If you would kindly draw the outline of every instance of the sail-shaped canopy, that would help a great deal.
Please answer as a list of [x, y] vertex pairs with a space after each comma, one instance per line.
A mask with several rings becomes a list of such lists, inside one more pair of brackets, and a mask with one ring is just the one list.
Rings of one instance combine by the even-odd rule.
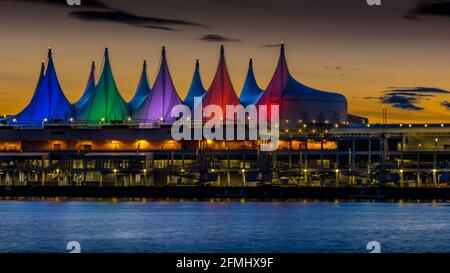
[[130, 115], [130, 111], [128, 105], [121, 95], [115, 83], [110, 64], [108, 49], [105, 49], [104, 62], [103, 69], [100, 78], [93, 94], [81, 109], [78, 110], [76, 119], [80, 122], [91, 123], [111, 123], [123, 121], [129, 119]]
[[132, 110], [138, 109], [141, 104], [142, 104], [146, 97], [150, 94], [151, 90], [151, 89], [147, 75], [147, 63], [148, 62], [144, 61], [143, 66], [141, 77], [136, 91], [134, 96], [133, 97], [129, 102], [129, 104]]
[[189, 89], [187, 93], [186, 97], [184, 100], [184, 104], [188, 106], [191, 110], [194, 110], [195, 106], [194, 105], [194, 98], [201, 98], [204, 96], [206, 91], [202, 83], [200, 75], [199, 66], [199, 60], [196, 60], [196, 63], [194, 75]]
[[92, 62], [90, 74], [87, 82], [85, 90], [83, 94], [80, 98], [74, 105], [76, 110], [83, 108], [83, 107], [89, 100], [94, 93], [95, 91], [96, 86], [95, 77], [95, 62]]
[[[270, 111], [271, 105], [279, 105], [280, 119], [284, 121], [282, 126], [298, 126], [298, 121], [313, 122], [338, 122], [346, 120], [347, 116], [347, 100], [343, 95], [336, 93], [318, 90], [307, 86], [299, 82], [290, 75], [285, 56], [285, 49], [282, 43], [281, 48], [279, 61], [274, 74], [267, 88], [257, 103], [257, 106], [268, 105], [268, 119], [271, 120]], [[291, 120], [292, 124], [288, 124]]]
[[247, 75], [246, 80], [245, 82], [239, 98], [241, 102], [244, 106], [255, 104], [259, 99], [263, 93], [263, 91], [258, 85], [255, 78], [253, 70], [253, 62], [250, 58], [248, 71]]
[[214, 78], [211, 85], [203, 98], [202, 104], [204, 108], [209, 105], [216, 105], [221, 107], [224, 116], [222, 118], [226, 118], [226, 106], [229, 105], [235, 106], [240, 104], [239, 98], [237, 96], [232, 84], [227, 68], [225, 60], [224, 52], [224, 48], [225, 47], [221, 46], [220, 54], [220, 58], [217, 70]]
[[60, 86], [57, 76], [52, 57], [52, 51], [49, 47], [47, 69], [44, 76], [43, 73], [42, 75], [44, 66], [42, 64], [40, 78], [34, 94], [29, 104], [18, 114], [13, 118], [15, 123], [28, 126], [39, 125], [48, 122], [62, 122], [72, 118], [73, 113], [71, 104], [70, 103], [65, 96]]
[[160, 68], [152, 90], [137, 110], [133, 114], [133, 121], [140, 123], [147, 123], [160, 122], [169, 123], [174, 121], [175, 119], [171, 117], [171, 111], [174, 106], [182, 104], [181, 100], [179, 97], [172, 80], [167, 63], [165, 46], [163, 47]]
[[281, 44], [280, 51], [280, 55], [278, 63], [276, 69], [270, 82], [265, 91], [258, 101], [256, 105], [264, 105], [279, 104], [282, 97], [282, 92], [284, 88], [285, 88], [289, 81], [290, 76], [285, 56], [285, 51], [284, 46], [285, 45]]

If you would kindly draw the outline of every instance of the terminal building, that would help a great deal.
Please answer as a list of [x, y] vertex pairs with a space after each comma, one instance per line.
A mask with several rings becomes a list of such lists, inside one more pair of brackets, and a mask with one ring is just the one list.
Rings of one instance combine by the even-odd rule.
[[[0, 127], [0, 185], [95, 186], [160, 186], [173, 185], [254, 186], [269, 184], [312, 187], [372, 186], [381, 185], [397, 187], [448, 187], [450, 171], [450, 124], [369, 124], [368, 120], [348, 113], [346, 97], [338, 93], [316, 90], [297, 81], [289, 72], [284, 45], [281, 45], [279, 61], [269, 85], [263, 90], [258, 86], [253, 70], [253, 60], [250, 60], [246, 81], [238, 98], [226, 67], [224, 47], [221, 48], [218, 67], [211, 85], [206, 89], [202, 83], [197, 60], [191, 85], [184, 99], [180, 98], [171, 78], [165, 49], [163, 47], [159, 71], [153, 86], [147, 78], [147, 63], [143, 63], [142, 74], [133, 97], [128, 103], [122, 96], [115, 83], [108, 52], [106, 49], [100, 79], [95, 79], [96, 65], [92, 64], [85, 91], [79, 100], [73, 104], [69, 102], [60, 86], [50, 48], [47, 62], [42, 64], [35, 92], [29, 104], [18, 115], [3, 117]], [[280, 110], [280, 139], [277, 151], [266, 152], [261, 150], [262, 140], [172, 140], [171, 125], [175, 120], [169, 113], [175, 105], [184, 104], [194, 110], [194, 97], [202, 97], [202, 105], [235, 105], [278, 106]]]

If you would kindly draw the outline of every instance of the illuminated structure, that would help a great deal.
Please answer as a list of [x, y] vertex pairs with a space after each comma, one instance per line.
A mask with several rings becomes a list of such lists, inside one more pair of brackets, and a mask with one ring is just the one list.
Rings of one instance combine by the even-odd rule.
[[224, 52], [224, 48], [225, 47], [221, 46], [220, 53], [220, 58], [217, 70], [211, 85], [203, 98], [203, 107], [210, 105], [217, 105], [221, 108], [223, 113], [223, 117], [224, 121], [226, 117], [226, 106], [228, 105], [235, 106], [240, 104], [239, 98], [237, 96], [231, 81], [226, 64], [225, 59]]
[[108, 49], [105, 49], [104, 58], [104, 64], [101, 76], [93, 94], [90, 97], [83, 107], [76, 112], [76, 120], [94, 124], [103, 123], [112, 123], [127, 120], [130, 116], [130, 110], [128, 105], [122, 97], [115, 83], [111, 69]]
[[95, 74], [95, 62], [92, 62], [90, 75], [89, 76], [86, 86], [85, 90], [79, 100], [75, 103], [74, 102], [75, 111], [77, 111], [83, 108], [93, 95], [94, 95], [96, 87]]
[[144, 61], [143, 66], [141, 77], [136, 91], [135, 94], [129, 103], [130, 106], [133, 111], [139, 108], [144, 101], [147, 97], [150, 94], [151, 90], [147, 75], [147, 63], [148, 62]]
[[200, 75], [199, 66], [199, 60], [196, 60], [195, 70], [193, 78], [185, 99], [184, 99], [183, 103], [189, 107], [191, 111], [193, 111], [195, 107], [194, 102], [194, 98], [203, 98], [206, 92], [205, 88], [203, 86]]
[[253, 70], [253, 61], [251, 58], [249, 61], [249, 66], [247, 75], [246, 80], [245, 82], [239, 98], [241, 102], [241, 104], [245, 106], [250, 105], [256, 104], [256, 103], [262, 95], [264, 91], [260, 88], [259, 87], [256, 81]]
[[294, 79], [289, 72], [285, 56], [285, 51], [284, 46], [282, 43], [279, 61], [274, 74], [269, 84], [264, 93], [258, 101], [256, 105], [267, 105], [270, 113], [270, 105], [278, 105], [280, 109], [280, 119], [288, 122], [284, 126], [295, 127], [298, 120], [309, 122], [328, 123], [339, 123], [347, 120], [347, 102], [345, 97], [340, 94], [316, 90], [300, 83]]
[[158, 122], [169, 123], [175, 120], [171, 116], [171, 111], [173, 107], [182, 103], [175, 88], [169, 70], [166, 57], [166, 50], [164, 46], [162, 49], [161, 63], [158, 75], [156, 79], [152, 90], [150, 93], [141, 104], [138, 109], [135, 110], [133, 114], [133, 121], [139, 123], [153, 123]]
[[44, 123], [51, 122], [55, 122], [57, 123], [66, 121], [73, 117], [72, 106], [65, 96], [60, 86], [55, 69], [52, 57], [52, 51], [49, 47], [48, 53], [47, 68], [44, 76], [43, 71], [44, 65], [42, 65], [37, 87], [30, 103], [18, 114], [13, 119], [13, 123], [19, 124], [25, 126], [40, 126]]
[[[450, 167], [450, 124], [369, 124], [362, 117], [359, 124], [346, 121], [347, 111], [346, 99], [342, 95], [314, 90], [299, 83], [289, 75], [282, 46], [280, 59], [274, 77], [257, 103], [279, 104], [286, 121], [282, 120], [278, 150], [271, 152], [260, 151], [262, 140], [242, 140], [228, 141], [214, 140], [176, 141], [171, 138], [170, 113], [171, 107], [181, 103], [170, 76], [164, 47], [159, 72], [152, 90], [146, 88], [146, 64], [138, 89], [140, 97], [147, 92], [146, 97], [130, 118], [130, 109], [119, 93], [113, 79], [107, 51], [101, 77], [93, 93], [95, 83], [93, 66], [85, 93], [87, 98], [85, 104], [75, 108], [76, 119], [70, 118], [73, 113], [59, 86], [50, 51], [46, 74], [43, 66], [32, 102], [19, 114], [2, 121], [0, 128], [0, 185], [131, 186], [206, 184], [222, 186], [252, 186], [264, 184], [273, 184], [307, 186], [348, 186], [391, 185], [401, 187], [448, 187]], [[218, 69], [213, 82], [203, 98], [203, 104], [239, 104], [228, 74], [222, 47]], [[202, 87], [197, 63], [190, 94], [202, 94]], [[253, 94], [248, 89], [257, 87], [250, 62], [249, 74], [244, 94]], [[139, 126], [150, 122], [153, 126]]]

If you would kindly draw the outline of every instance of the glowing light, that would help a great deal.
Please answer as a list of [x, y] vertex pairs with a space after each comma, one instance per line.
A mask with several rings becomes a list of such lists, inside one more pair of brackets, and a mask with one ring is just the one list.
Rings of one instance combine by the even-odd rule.
[[438, 171], [435, 169], [433, 169], [432, 172], [435, 173]]

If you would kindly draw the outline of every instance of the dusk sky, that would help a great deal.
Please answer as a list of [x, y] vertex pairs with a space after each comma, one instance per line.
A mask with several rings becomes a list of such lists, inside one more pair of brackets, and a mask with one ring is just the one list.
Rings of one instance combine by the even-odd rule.
[[27, 105], [33, 94], [42, 60], [46, 59], [48, 44], [53, 46], [55, 63], [61, 85], [68, 99], [73, 103], [81, 96], [87, 80], [91, 61], [97, 61], [99, 73], [104, 47], [109, 47], [113, 72], [119, 89], [126, 100], [131, 98], [137, 86], [144, 58], [149, 61], [149, 76], [153, 84], [159, 64], [161, 46], [166, 46], [170, 70], [180, 96], [184, 98], [193, 75], [195, 59], [199, 58], [203, 84], [208, 87], [215, 72], [219, 57], [219, 46], [224, 43], [227, 63], [235, 89], [239, 93], [245, 79], [249, 57], [253, 57], [256, 78], [261, 88], [265, 88], [275, 68], [279, 52], [278, 45], [281, 40], [286, 44], [286, 54], [291, 73], [299, 81], [314, 88], [342, 93], [348, 98], [350, 113], [367, 117], [373, 122], [381, 122], [382, 106], [388, 107], [388, 122], [450, 122], [450, 76], [450, 1], [382, 0], [382, 6], [368, 6], [365, 0], [334, 1], [330, 0], [145, 0], [81, 0], [82, 7], [68, 7], [65, 0], [0, 0], [0, 114], [15, 114]]

